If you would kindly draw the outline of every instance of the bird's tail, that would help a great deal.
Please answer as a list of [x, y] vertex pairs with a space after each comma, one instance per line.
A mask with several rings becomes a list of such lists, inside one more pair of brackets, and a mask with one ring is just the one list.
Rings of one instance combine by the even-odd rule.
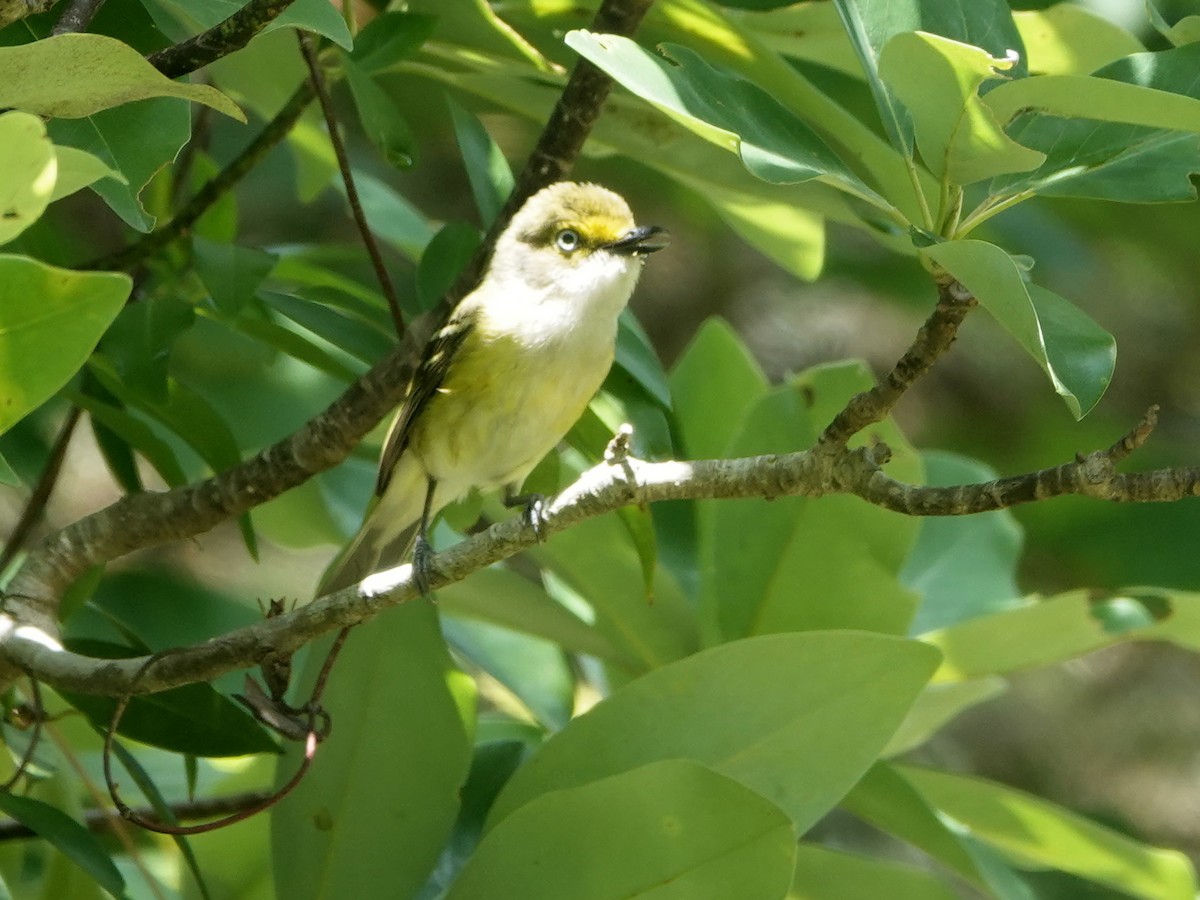
[[399, 564], [409, 552], [415, 540], [426, 487], [425, 478], [417, 465], [407, 460], [400, 460], [383, 496], [367, 512], [364, 523], [350, 543], [330, 564], [319, 583], [316, 593], [318, 597], [352, 586], [377, 571]]

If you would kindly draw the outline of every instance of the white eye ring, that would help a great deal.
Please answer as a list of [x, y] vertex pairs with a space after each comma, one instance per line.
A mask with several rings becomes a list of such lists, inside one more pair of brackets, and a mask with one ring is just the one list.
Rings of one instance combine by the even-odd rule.
[[559, 231], [555, 238], [555, 243], [558, 249], [564, 252], [570, 253], [578, 249], [581, 243], [581, 238], [578, 232], [570, 228], [566, 228]]

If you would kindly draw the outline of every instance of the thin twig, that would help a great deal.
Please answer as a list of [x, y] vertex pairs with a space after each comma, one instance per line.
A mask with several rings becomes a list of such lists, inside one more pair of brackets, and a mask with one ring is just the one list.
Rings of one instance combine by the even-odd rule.
[[21, 514], [0, 554], [0, 571], [5, 570], [23, 546], [30, 533], [40, 520], [59, 477], [69, 444], [81, 417], [81, 409], [72, 405], [50, 450], [46, 464], [34, 488], [26, 502]]
[[169, 222], [121, 250], [90, 261], [75, 268], [90, 270], [130, 270], [175, 240], [183, 236], [208, 209], [235, 186], [271, 149], [285, 138], [314, 96], [311, 83], [303, 81], [280, 111], [239, 155], [203, 186]]
[[325, 121], [353, 217], [362, 242], [366, 249], [390, 311], [398, 338], [404, 338], [405, 325], [397, 295], [378, 244], [365, 216], [331, 98], [313, 43], [312, 35], [302, 31], [297, 34], [301, 51], [309, 71], [312, 86], [316, 93]]
[[52, 30], [52, 35], [59, 35], [84, 31], [104, 4], [105, 0], [72, 0]]
[[944, 280], [938, 283], [938, 303], [920, 328], [911, 346], [876, 386], [853, 397], [826, 428], [817, 445], [827, 452], [843, 450], [852, 436], [887, 417], [897, 402], [919, 377], [926, 373], [955, 340], [960, 325], [967, 314], [977, 303], [976, 299], [956, 281]]
[[252, 0], [243, 7], [215, 26], [179, 44], [165, 48], [148, 57], [148, 61], [169, 78], [175, 78], [194, 71], [246, 46], [250, 40], [291, 5], [295, 0]]
[[[273, 806], [292, 792], [305, 776], [315, 756], [317, 748], [330, 732], [331, 718], [320, 704], [329, 676], [350, 632], [350, 627], [344, 627], [335, 638], [316, 680], [311, 695], [302, 708], [308, 714], [308, 731], [303, 737], [304, 754], [301, 764], [286, 784], [274, 792], [258, 796], [256, 800], [217, 820], [189, 826], [159, 821], [156, 812], [146, 814], [127, 805], [119, 795], [118, 786], [112, 774], [113, 745], [120, 721], [136, 687], [136, 681], [130, 685], [131, 691], [119, 699], [105, 735], [102, 759], [102, 768], [111, 799], [122, 818], [147, 830], [175, 836], [188, 836], [209, 832], [241, 822]], [[169, 655], [172, 651], [165, 651], [151, 657], [139, 670], [140, 678], [154, 662]]]

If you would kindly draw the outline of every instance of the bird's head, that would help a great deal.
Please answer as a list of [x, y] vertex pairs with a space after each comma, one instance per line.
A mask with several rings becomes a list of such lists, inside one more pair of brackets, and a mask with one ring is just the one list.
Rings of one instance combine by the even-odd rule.
[[667, 231], [657, 226], [637, 226], [626, 201], [614, 192], [592, 183], [559, 182], [539, 191], [522, 206], [498, 240], [492, 266], [535, 288], [562, 292], [569, 295], [623, 291], [622, 305], [631, 291], [644, 257], [667, 246]]

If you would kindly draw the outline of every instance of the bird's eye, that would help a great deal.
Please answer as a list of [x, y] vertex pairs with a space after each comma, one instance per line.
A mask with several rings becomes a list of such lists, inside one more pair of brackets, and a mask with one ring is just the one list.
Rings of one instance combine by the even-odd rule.
[[577, 249], [581, 243], [581, 238], [578, 232], [570, 228], [566, 228], [559, 231], [555, 238], [556, 247], [564, 252], [571, 252]]

